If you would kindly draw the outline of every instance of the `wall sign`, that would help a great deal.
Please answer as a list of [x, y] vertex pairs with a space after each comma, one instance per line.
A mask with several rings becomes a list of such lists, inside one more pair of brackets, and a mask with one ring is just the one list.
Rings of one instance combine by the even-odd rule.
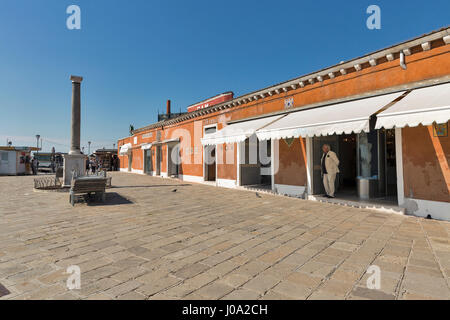
[[283, 139], [288, 146], [289, 147], [291, 147], [294, 141], [294, 138], [285, 138], [287, 139]]
[[448, 137], [448, 123], [443, 123], [445, 124], [434, 124], [433, 127], [433, 133], [434, 137]]
[[153, 136], [153, 132], [149, 132], [151, 133], [147, 133], [142, 136], [143, 139], [150, 138]]
[[288, 98], [284, 100], [284, 105], [285, 109], [288, 109], [293, 107], [294, 105], [294, 100], [291, 96], [291, 98]]

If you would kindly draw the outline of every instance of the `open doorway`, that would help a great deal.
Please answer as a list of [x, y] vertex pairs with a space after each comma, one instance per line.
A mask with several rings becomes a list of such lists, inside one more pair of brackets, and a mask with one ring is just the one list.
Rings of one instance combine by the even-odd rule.
[[322, 147], [324, 144], [328, 144], [333, 152], [335, 152], [340, 161], [339, 167], [340, 173], [337, 174], [335, 185], [336, 194], [343, 195], [349, 195], [356, 196], [357, 190], [356, 182], [357, 174], [357, 138], [355, 134], [350, 134], [346, 135], [339, 135], [316, 137], [313, 138], [313, 176], [314, 180], [313, 187], [313, 192], [317, 195], [324, 194], [325, 190], [322, 182], [321, 163], [321, 159], [323, 154]]
[[204, 181], [216, 181], [216, 146], [214, 145], [210, 145], [205, 147], [205, 177]]
[[[352, 200], [368, 200], [377, 202], [395, 203], [397, 194], [396, 156], [395, 153], [395, 130], [372, 130], [367, 133], [337, 135], [312, 138], [313, 146], [313, 195], [323, 195], [325, 192], [322, 180], [321, 170], [322, 146], [326, 144], [330, 145], [331, 150], [335, 152], [340, 161], [339, 168], [340, 172], [336, 176], [335, 194], [336, 198]], [[366, 183], [367, 193], [367, 197], [363, 195], [363, 183]]]
[[128, 171], [131, 172], [132, 170], [132, 164], [133, 154], [130, 152], [128, 155]]
[[153, 170], [152, 165], [152, 149], [146, 149], [148, 150], [144, 150], [144, 173], [149, 174], [151, 174]]
[[180, 151], [179, 143], [168, 143], [167, 146], [167, 160], [168, 176], [178, 176], [179, 172], [180, 156]]
[[256, 136], [252, 136], [240, 144], [240, 148], [241, 159], [239, 164], [240, 176], [240, 185], [249, 188], [265, 189], [270, 190], [272, 189], [271, 155], [271, 140], [259, 141]]
[[[204, 160], [204, 181], [216, 182], [217, 165], [216, 152], [216, 145], [206, 145], [203, 150]], [[211, 125], [213, 126], [204, 127], [204, 137], [217, 131], [217, 125]]]
[[161, 175], [161, 171], [162, 157], [162, 150], [161, 145], [157, 145], [159, 146], [156, 146], [156, 157], [155, 161], [156, 167], [156, 175], [159, 176]]

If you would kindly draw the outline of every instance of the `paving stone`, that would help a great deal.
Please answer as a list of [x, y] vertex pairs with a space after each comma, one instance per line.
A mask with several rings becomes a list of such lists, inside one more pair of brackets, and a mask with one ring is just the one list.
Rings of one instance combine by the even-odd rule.
[[391, 294], [388, 294], [382, 291], [374, 289], [370, 289], [362, 287], [357, 287], [351, 292], [351, 296], [357, 299], [362, 298], [360, 299], [381, 300], [395, 300], [395, 296]]
[[125, 282], [111, 288], [105, 291], [106, 294], [111, 296], [113, 297], [117, 297], [125, 294], [141, 286], [141, 283], [137, 281], [131, 280], [126, 282]]
[[146, 296], [142, 294], [138, 293], [134, 291], [133, 291], [126, 293], [117, 297], [118, 300], [145, 300], [146, 298]]
[[295, 272], [291, 274], [285, 279], [292, 282], [306, 287], [312, 290], [313, 289], [319, 286], [319, 285], [322, 281], [323, 277], [317, 277], [305, 274], [306, 273], [299, 272]]
[[279, 283], [279, 279], [266, 274], [262, 274], [252, 279], [243, 286], [244, 289], [249, 289], [257, 292], [261, 294], [263, 294], [267, 291], [273, 287], [278, 283]]
[[221, 299], [226, 300], [256, 300], [260, 297], [260, 293], [259, 293], [255, 291], [243, 289], [240, 289], [233, 291]]
[[197, 263], [189, 265], [188, 265], [180, 269], [173, 273], [173, 275], [179, 278], [184, 279], [191, 278], [196, 275], [201, 273], [209, 269], [209, 266], [205, 265], [201, 263]]
[[196, 291], [196, 293], [203, 297], [207, 299], [219, 299], [223, 297], [229, 293], [234, 290], [234, 288], [218, 282], [214, 282], [212, 283], [207, 285]]
[[169, 276], [167, 277], [158, 279], [146, 284], [139, 287], [134, 291], [136, 291], [147, 296], [150, 296], [160, 292], [178, 283], [180, 283], [180, 280], [174, 277]]
[[307, 287], [288, 281], [283, 281], [280, 283], [271, 290], [275, 292], [289, 297], [295, 299], [300, 300], [306, 299], [312, 291]]
[[221, 282], [227, 285], [231, 286], [235, 288], [239, 287], [250, 280], [253, 277], [249, 275], [235, 274], [237, 273], [231, 273], [220, 279], [219, 283], [220, 282]]

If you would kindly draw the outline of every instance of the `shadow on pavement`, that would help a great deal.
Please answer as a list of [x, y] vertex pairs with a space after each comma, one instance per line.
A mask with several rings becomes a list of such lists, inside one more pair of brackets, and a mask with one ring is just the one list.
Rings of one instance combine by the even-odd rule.
[[133, 204], [133, 202], [117, 193], [113, 192], [106, 192], [105, 195], [106, 198], [104, 203], [103, 201], [94, 198], [93, 196], [91, 199], [85, 199], [85, 203], [86, 202], [88, 206], [105, 206], [120, 205]]
[[177, 184], [175, 185], [144, 185], [138, 186], [140, 185], [130, 186], [112, 186], [111, 189], [129, 188], [150, 188], [167, 187], [178, 187], [193, 186], [189, 184]]

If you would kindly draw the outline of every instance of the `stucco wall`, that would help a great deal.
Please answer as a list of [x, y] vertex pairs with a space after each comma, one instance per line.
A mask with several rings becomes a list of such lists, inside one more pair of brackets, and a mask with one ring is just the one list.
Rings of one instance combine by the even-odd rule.
[[307, 182], [306, 150], [306, 139], [293, 139], [293, 143], [289, 146], [285, 139], [279, 140], [279, 162], [278, 171], [275, 176], [275, 184], [291, 185], [298, 186], [306, 186]]
[[[218, 146], [216, 153], [219, 161], [222, 161], [217, 166], [217, 178], [220, 179], [237, 180], [237, 165], [236, 167], [237, 159], [237, 144], [224, 144]], [[219, 160], [219, 156], [221, 159]]]
[[433, 137], [433, 130], [431, 126], [426, 127], [421, 126], [410, 128], [409, 127], [402, 129], [403, 150], [404, 186], [405, 197], [417, 199], [436, 201], [450, 202], [450, 173], [449, 169], [450, 157], [450, 137]]

